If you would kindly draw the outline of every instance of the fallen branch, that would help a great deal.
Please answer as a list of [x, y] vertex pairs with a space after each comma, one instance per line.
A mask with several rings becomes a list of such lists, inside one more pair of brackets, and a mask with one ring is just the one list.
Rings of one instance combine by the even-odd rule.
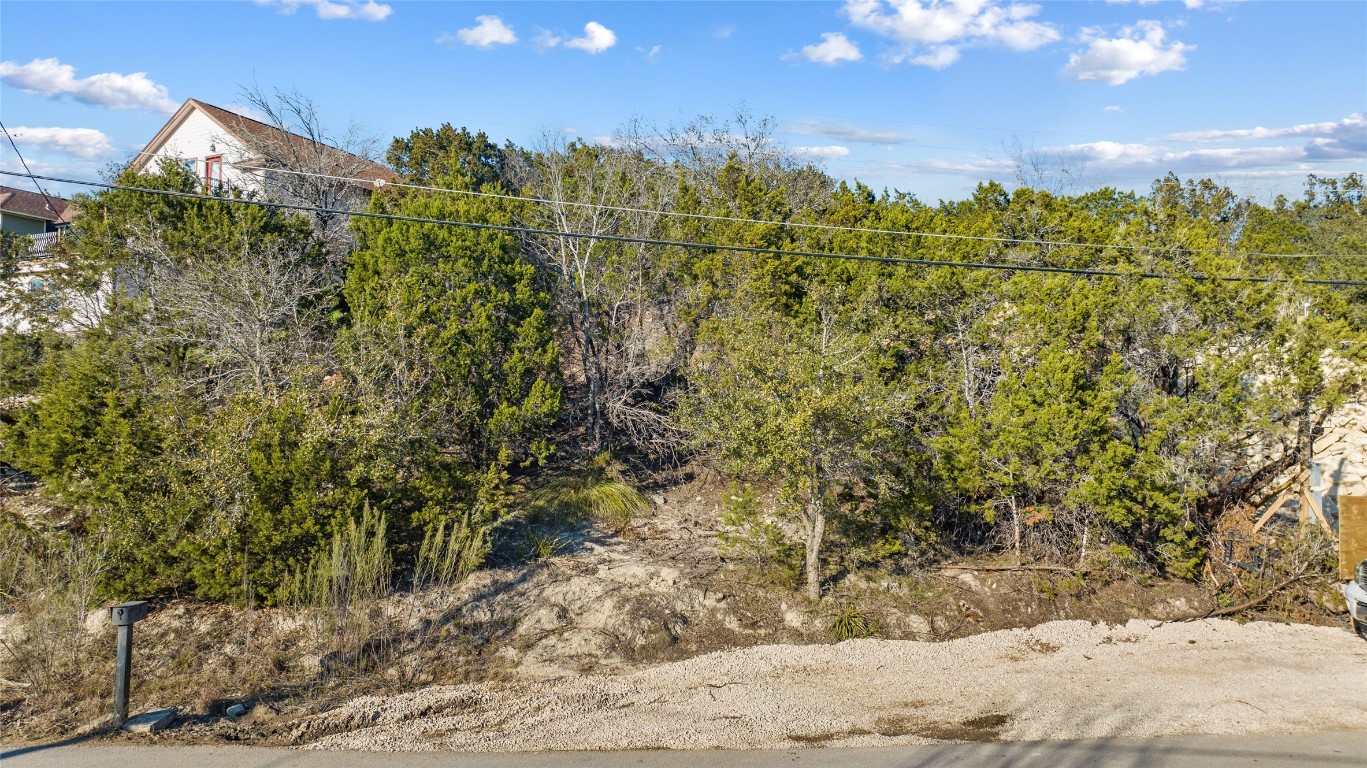
[[1281, 591], [1306, 577], [1305, 571], [1308, 566], [1303, 566], [1301, 570], [1296, 574], [1275, 585], [1262, 595], [1239, 604], [1217, 609], [1213, 607], [1204, 614], [1194, 614], [1189, 616], [1173, 619], [1162, 623], [1194, 621], [1231, 615], [1239, 613], [1262, 604]]
[[26, 688], [31, 687], [32, 683], [30, 682], [23, 682], [0, 678], [0, 684], [13, 687], [22, 688]]
[[963, 565], [944, 565], [933, 568], [937, 570], [954, 570], [1000, 572], [1027, 571], [1043, 571], [1060, 572], [1074, 574], [1083, 574], [1088, 573], [1093, 569], [1085, 568], [1075, 568], [1066, 566], [1048, 565], [983, 566]]

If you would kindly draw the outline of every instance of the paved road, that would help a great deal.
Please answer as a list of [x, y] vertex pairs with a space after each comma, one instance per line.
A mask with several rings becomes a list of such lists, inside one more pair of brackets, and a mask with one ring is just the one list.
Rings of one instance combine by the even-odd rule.
[[522, 753], [514, 754], [329, 752], [228, 746], [145, 746], [98, 743], [60, 743], [48, 746], [0, 747], [0, 760], [5, 768], [179, 768], [183, 766], [231, 766], [237, 768], [601, 768], [708, 766], [732, 768], [776, 768], [783, 765], [804, 768], [940, 768], [1158, 768], [1162, 766], [1304, 768], [1359, 768], [1367, 763], [1367, 730], [1282, 735], [1192, 736], [1149, 739], [1113, 739], [985, 744], [956, 744], [887, 748], [841, 748], [764, 751], [675, 751]]

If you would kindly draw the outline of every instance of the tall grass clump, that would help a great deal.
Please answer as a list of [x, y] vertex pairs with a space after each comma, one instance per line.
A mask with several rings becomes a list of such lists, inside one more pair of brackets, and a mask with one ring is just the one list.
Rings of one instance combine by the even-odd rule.
[[587, 470], [553, 480], [533, 493], [532, 501], [534, 508], [556, 518], [575, 520], [589, 519], [603, 525], [615, 533], [621, 534], [630, 527], [636, 516], [650, 510], [651, 502], [623, 478], [620, 472], [612, 464], [610, 454], [604, 453], [594, 458]]
[[86, 629], [86, 619], [98, 604], [96, 584], [107, 568], [107, 552], [103, 537], [83, 539], [64, 533], [44, 535], [13, 521], [0, 521], [0, 619], [0, 677], [5, 678], [8, 687], [20, 689], [27, 701], [42, 706], [60, 706], [75, 691], [80, 689], [88, 671], [85, 657], [93, 639]]
[[384, 653], [388, 647], [387, 616], [379, 602], [390, 593], [393, 564], [387, 540], [385, 515], [374, 513], [367, 505], [360, 521], [353, 519], [333, 535], [330, 548], [314, 557], [308, 566], [293, 573], [284, 586], [281, 602], [294, 608], [313, 612], [316, 634], [320, 647], [332, 663], [324, 665], [324, 671], [343, 669], [357, 671], [371, 663], [382, 660], [375, 656]]

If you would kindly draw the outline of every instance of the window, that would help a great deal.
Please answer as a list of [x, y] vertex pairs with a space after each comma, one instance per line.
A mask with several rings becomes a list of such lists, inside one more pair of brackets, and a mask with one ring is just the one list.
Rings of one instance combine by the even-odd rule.
[[214, 194], [222, 191], [224, 187], [223, 169], [222, 156], [220, 155], [206, 157], [205, 162], [205, 190], [206, 194]]
[[61, 307], [61, 294], [59, 289], [44, 279], [36, 277], [28, 281], [28, 290], [37, 300], [36, 306], [42, 310], [50, 313], [55, 312]]

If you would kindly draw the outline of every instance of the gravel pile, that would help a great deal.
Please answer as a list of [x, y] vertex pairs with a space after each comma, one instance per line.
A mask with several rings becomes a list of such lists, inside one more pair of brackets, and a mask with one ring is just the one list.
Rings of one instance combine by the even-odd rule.
[[1367, 644], [1341, 628], [1220, 621], [1164, 624], [1136, 620], [1119, 627], [1064, 620], [1022, 630], [998, 631], [944, 643], [862, 640], [819, 646], [767, 646], [714, 653], [629, 674], [434, 687], [395, 697], [365, 697], [300, 723], [292, 734], [297, 742], [317, 749], [499, 751], [754, 748], [809, 746], [879, 746], [951, 740], [984, 741], [1245, 733], [1363, 727], [1367, 714]]

